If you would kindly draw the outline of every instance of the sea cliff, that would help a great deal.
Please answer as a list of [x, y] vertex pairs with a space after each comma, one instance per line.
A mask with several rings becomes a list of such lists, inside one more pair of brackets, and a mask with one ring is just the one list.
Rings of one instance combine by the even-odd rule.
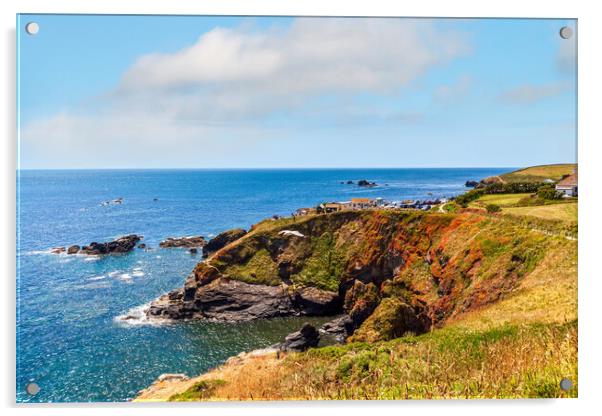
[[[530, 343], [544, 349], [547, 337], [574, 337], [575, 343], [567, 354], [576, 354], [576, 264], [576, 240], [552, 231], [555, 224], [538, 224], [515, 217], [468, 211], [454, 214], [433, 212], [365, 210], [316, 215], [300, 218], [269, 219], [253, 226], [249, 232], [225, 245], [195, 267], [184, 286], [156, 300], [148, 310], [149, 316], [173, 319], [249, 320], [291, 315], [348, 315], [352, 324], [345, 336], [349, 346], [366, 344], [369, 351], [381, 350], [384, 341], [405, 339], [414, 344], [421, 333], [431, 342], [441, 342], [443, 334], [458, 335], [453, 328], [466, 328], [478, 321], [477, 327], [491, 329], [500, 325], [517, 324], [523, 340], [513, 347], [519, 349]], [[173, 396], [173, 400], [216, 399], [226, 395], [228, 399], [248, 399], [257, 394], [236, 385], [244, 374], [250, 377], [273, 377], [274, 368], [286, 373], [269, 382], [286, 390], [281, 394], [265, 394], [263, 398], [340, 398], [336, 372], [346, 365], [341, 357], [356, 357], [358, 350], [346, 346], [321, 348], [298, 354], [260, 358], [262, 363], [269, 363], [271, 370], [257, 370], [258, 356], [219, 368], [195, 380], [216, 379], [227, 373], [230, 385], [196, 395]], [[311, 378], [326, 368], [333, 368], [335, 378], [318, 383], [327, 390], [312, 393], [301, 386], [290, 388], [291, 360], [313, 368], [310, 355], [321, 365], [305, 375]], [[553, 325], [550, 333], [536, 335], [524, 324]], [[560, 316], [551, 316], [549, 306], [552, 301]], [[345, 398], [362, 397], [361, 392], [354, 390]], [[511, 393], [490, 393], [492, 397], [508, 397]], [[484, 349], [488, 344], [476, 343], [469, 348]], [[152, 389], [145, 393], [144, 399], [153, 399]], [[491, 365], [488, 360], [473, 365]], [[370, 363], [365, 370], [373, 376]], [[539, 296], [533, 301], [531, 290]], [[457, 342], [467, 342], [461, 335]]]

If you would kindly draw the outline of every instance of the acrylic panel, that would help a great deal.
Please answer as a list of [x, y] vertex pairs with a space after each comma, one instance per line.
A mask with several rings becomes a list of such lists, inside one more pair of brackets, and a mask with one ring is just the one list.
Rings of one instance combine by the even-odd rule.
[[504, 398], [577, 397], [577, 21], [573, 19], [503, 19], [64, 15], [17, 15], [18, 108], [16, 402], [70, 402]]

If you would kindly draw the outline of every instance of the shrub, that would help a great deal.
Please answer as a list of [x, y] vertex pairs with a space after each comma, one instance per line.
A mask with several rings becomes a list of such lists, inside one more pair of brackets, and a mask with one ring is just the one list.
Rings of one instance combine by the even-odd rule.
[[486, 207], [487, 212], [490, 213], [500, 212], [501, 210], [500, 206], [496, 204], [487, 204]]
[[562, 198], [562, 194], [560, 192], [556, 191], [555, 187], [550, 185], [548, 185], [541, 187], [537, 192], [537, 197], [546, 200], [557, 200]]

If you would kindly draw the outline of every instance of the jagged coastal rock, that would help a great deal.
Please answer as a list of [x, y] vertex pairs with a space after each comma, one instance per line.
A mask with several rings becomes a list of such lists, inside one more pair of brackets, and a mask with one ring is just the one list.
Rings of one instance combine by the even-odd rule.
[[158, 245], [162, 248], [178, 248], [182, 247], [187, 248], [195, 248], [202, 247], [207, 243], [203, 236], [187, 236], [183, 237], [169, 237]]
[[317, 346], [320, 340], [320, 335], [318, 331], [315, 327], [308, 323], [305, 323], [300, 330], [292, 333], [286, 336], [283, 342], [279, 346], [280, 351], [288, 351], [301, 352], [313, 347]]
[[67, 248], [63, 247], [56, 247], [50, 250], [51, 253], [56, 254], [66, 253], [70, 255], [76, 254], [93, 255], [102, 255], [126, 253], [134, 249], [136, 244], [144, 237], [133, 234], [131, 235], [123, 236], [113, 241], [102, 243], [92, 242], [88, 245], [81, 247], [78, 245], [72, 245]]
[[227, 245], [243, 237], [247, 232], [246, 230], [239, 228], [223, 232], [208, 241], [206, 245], [203, 248], [203, 256], [204, 258], [208, 257], [215, 252], [221, 249]]
[[344, 342], [349, 336], [353, 334], [355, 327], [353, 320], [347, 315], [342, 316], [337, 318], [324, 324], [320, 327], [319, 332], [330, 335], [338, 342]]
[[465, 183], [465, 187], [470, 187], [474, 188], [478, 186], [480, 182], [472, 180], [467, 180]]
[[[136, 245], [143, 237], [138, 235], [133, 234], [131, 235], [123, 236], [113, 241], [102, 243], [93, 242], [86, 246], [84, 246], [76, 253], [90, 255], [98, 255], [113, 254], [126, 253], [134, 249]], [[69, 250], [73, 249], [73, 254], [76, 254], [75, 250], [77, 246], [71, 246]]]
[[[221, 321], [244, 321], [289, 316], [340, 316], [321, 328], [322, 333], [333, 335], [340, 340], [350, 338], [355, 341], [373, 341], [391, 339], [409, 333], [422, 333], [454, 316], [496, 301], [517, 286], [532, 264], [525, 252], [532, 253], [533, 235], [528, 228], [502, 218], [492, 221], [489, 216], [474, 213], [446, 214], [400, 211], [346, 211], [297, 219], [266, 220], [252, 227], [250, 232], [223, 247], [195, 267], [183, 286], [156, 299], [145, 312], [150, 319], [207, 319]], [[496, 237], [497, 226], [520, 238], [510, 241]]]

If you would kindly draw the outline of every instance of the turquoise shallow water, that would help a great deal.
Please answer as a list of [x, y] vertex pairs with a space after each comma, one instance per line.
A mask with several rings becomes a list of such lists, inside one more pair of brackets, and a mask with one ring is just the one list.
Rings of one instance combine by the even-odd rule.
[[[322, 201], [347, 200], [353, 197], [382, 197], [389, 200], [420, 199], [455, 195], [465, 190], [463, 182], [505, 172], [508, 168], [478, 169], [274, 170], [202, 170], [20, 171], [18, 184], [17, 319], [17, 400], [22, 402], [123, 401], [133, 397], [162, 373], [183, 373], [195, 375], [215, 366], [239, 352], [269, 346], [300, 326], [307, 319], [297, 318], [234, 324], [200, 322], [176, 323], [167, 325], [125, 324], [115, 318], [133, 311], [169, 290], [180, 286], [200, 258], [180, 249], [158, 249], [158, 242], [169, 236], [202, 235], [208, 237], [234, 227], [248, 228], [252, 224], [273, 214], [288, 215], [298, 207], [313, 206]], [[104, 241], [129, 233], [143, 234], [145, 244], [155, 248], [149, 251], [137, 250], [125, 255], [99, 258], [48, 254], [48, 249], [55, 246]], [[375, 181], [383, 186], [367, 189], [339, 183], [349, 179]], [[38, 383], [42, 390], [35, 396], [28, 396], [24, 386], [31, 381]], [[102, 206], [100, 202], [124, 197], [123, 205]]]

